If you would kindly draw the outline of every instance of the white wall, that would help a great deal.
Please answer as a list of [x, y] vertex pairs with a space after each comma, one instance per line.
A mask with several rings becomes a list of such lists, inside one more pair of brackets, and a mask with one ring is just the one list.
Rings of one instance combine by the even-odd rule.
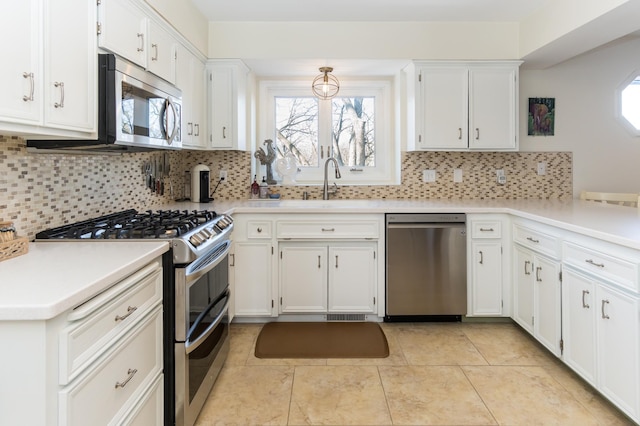
[[[640, 71], [640, 37], [615, 43], [580, 56], [545, 70], [520, 70], [520, 147], [522, 151], [573, 151], [573, 182], [575, 196], [583, 189], [617, 192], [640, 192], [640, 137], [634, 136], [623, 127], [616, 116], [615, 93], [619, 85], [635, 71]], [[554, 97], [556, 102], [555, 136], [539, 136], [533, 137], [527, 136], [528, 97]]]
[[202, 54], [206, 56], [208, 51], [208, 23], [206, 19], [195, 7], [190, 1], [162, 0], [144, 0], [169, 22], [173, 25], [175, 29], [179, 32], [197, 48]]

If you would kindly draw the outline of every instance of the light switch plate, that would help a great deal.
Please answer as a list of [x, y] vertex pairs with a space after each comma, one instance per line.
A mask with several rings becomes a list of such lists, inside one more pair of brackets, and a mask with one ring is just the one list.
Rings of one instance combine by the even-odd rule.
[[459, 183], [463, 181], [463, 173], [462, 169], [456, 168], [453, 172], [453, 180], [455, 183]]
[[436, 171], [433, 169], [428, 169], [423, 171], [423, 182], [429, 183], [431, 182], [435, 182], [436, 180]]

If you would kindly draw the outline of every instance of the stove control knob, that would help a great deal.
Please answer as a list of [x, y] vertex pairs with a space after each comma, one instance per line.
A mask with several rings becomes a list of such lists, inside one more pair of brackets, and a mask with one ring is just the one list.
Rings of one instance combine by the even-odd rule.
[[193, 234], [189, 239], [190, 242], [196, 247], [197, 247], [202, 244], [204, 240], [202, 238], [199, 234]]

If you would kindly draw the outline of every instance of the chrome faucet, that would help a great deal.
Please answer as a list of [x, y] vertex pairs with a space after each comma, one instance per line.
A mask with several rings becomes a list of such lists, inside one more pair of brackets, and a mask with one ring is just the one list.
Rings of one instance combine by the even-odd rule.
[[341, 175], [339, 169], [338, 163], [336, 159], [332, 157], [328, 157], [326, 161], [324, 167], [324, 177], [323, 196], [323, 200], [329, 200], [329, 194], [337, 192], [337, 185], [334, 181], [335, 190], [334, 188], [331, 193], [329, 190], [328, 179], [328, 166], [330, 162], [333, 162], [335, 167], [335, 178], [337, 179], [341, 178]]

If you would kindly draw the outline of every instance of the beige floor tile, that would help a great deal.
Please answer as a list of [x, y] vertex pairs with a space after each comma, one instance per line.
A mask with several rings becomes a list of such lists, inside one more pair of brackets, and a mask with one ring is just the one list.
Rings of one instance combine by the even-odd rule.
[[408, 365], [487, 365], [487, 362], [463, 332], [460, 324], [439, 324], [427, 323], [420, 325], [399, 327], [396, 331], [397, 338]]
[[559, 360], [554, 363], [546, 365], [543, 368], [574, 397], [579, 402], [598, 420], [600, 425], [616, 426], [633, 425], [633, 422], [596, 391], [585, 381], [560, 361]]
[[462, 368], [472, 384], [500, 425], [598, 425], [597, 419], [541, 367], [533, 366], [466, 366]]
[[196, 422], [196, 426], [227, 425], [287, 425], [289, 405], [294, 373], [293, 367], [271, 367], [225, 366], [221, 372], [215, 385]]
[[295, 367], [295, 373], [289, 418], [289, 425], [391, 425], [391, 420], [377, 367], [373, 366], [327, 366], [323, 367], [307, 366]]
[[484, 357], [490, 365], [502, 365], [539, 366], [551, 363], [556, 358], [524, 331], [514, 324], [468, 324], [463, 327], [463, 332]]
[[460, 368], [455, 366], [400, 366], [396, 367], [379, 367], [380, 374], [394, 424], [405, 425], [496, 425], [495, 420], [482, 401]]
[[232, 324], [230, 328], [230, 351], [226, 361], [226, 365], [245, 365], [250, 354], [253, 350], [257, 336], [262, 325], [238, 325]]

